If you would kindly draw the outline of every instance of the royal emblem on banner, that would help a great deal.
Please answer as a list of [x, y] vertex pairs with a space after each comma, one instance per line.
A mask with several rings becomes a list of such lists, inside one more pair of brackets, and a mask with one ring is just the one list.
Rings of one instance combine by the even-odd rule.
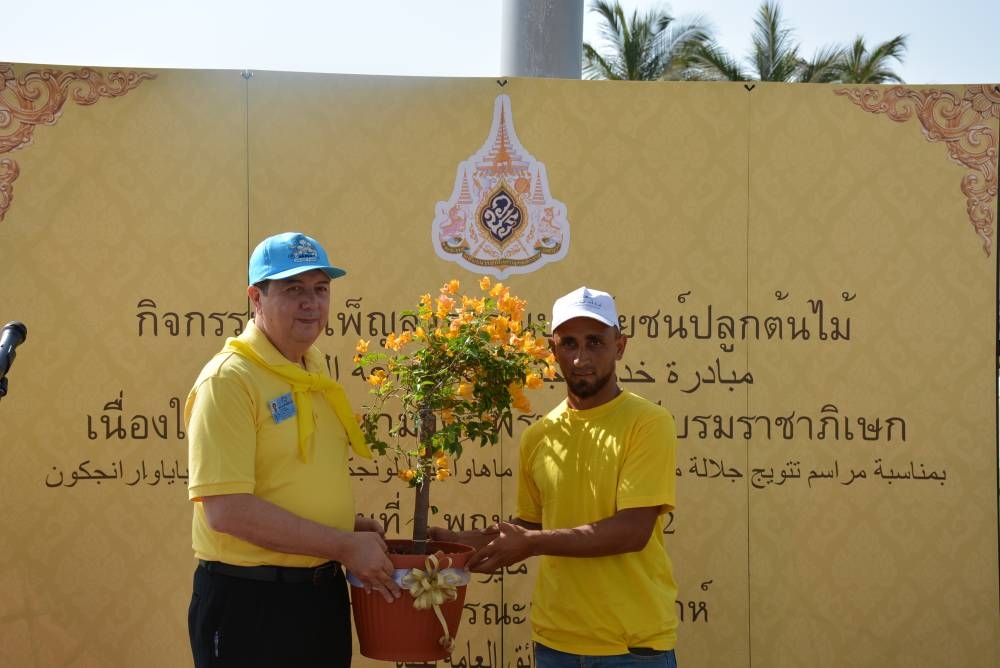
[[551, 196], [545, 166], [523, 148], [514, 130], [510, 99], [506, 94], [496, 97], [490, 133], [482, 147], [468, 159], [459, 164], [451, 198], [437, 203], [433, 229], [434, 250], [444, 260], [455, 262], [474, 272], [492, 274], [502, 279], [511, 274], [532, 272], [544, 264], [564, 258], [569, 246], [569, 229], [565, 205]]

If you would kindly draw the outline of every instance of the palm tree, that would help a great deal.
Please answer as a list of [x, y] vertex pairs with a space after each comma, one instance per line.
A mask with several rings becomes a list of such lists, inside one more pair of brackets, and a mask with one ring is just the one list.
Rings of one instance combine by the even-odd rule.
[[747, 68], [715, 43], [706, 43], [693, 46], [686, 55], [686, 78], [703, 80], [766, 81], [819, 83], [828, 82], [864, 83], [901, 82], [901, 78], [889, 68], [888, 61], [894, 58], [901, 63], [906, 44], [906, 36], [901, 35], [878, 45], [869, 53], [862, 37], [858, 37], [851, 48], [828, 46], [817, 51], [810, 60], [799, 56], [800, 45], [795, 41], [793, 31], [785, 22], [778, 3], [768, 0], [761, 5], [754, 21], [751, 52], [746, 60]]
[[799, 45], [793, 41], [793, 30], [784, 25], [779, 4], [766, 2], [761, 5], [754, 21], [754, 30], [752, 36], [752, 49], [751, 62], [757, 79], [763, 81], [794, 81], [800, 69], [800, 60], [798, 54]]
[[894, 59], [901, 64], [906, 48], [907, 35], [899, 35], [876, 46], [870, 52], [866, 47], [863, 36], [858, 35], [850, 48], [846, 50], [839, 68], [838, 81], [845, 83], [872, 84], [879, 84], [888, 82], [903, 83], [903, 79], [889, 67], [889, 61]]
[[685, 55], [694, 45], [708, 42], [710, 38], [708, 31], [698, 18], [681, 25], [663, 9], [652, 9], [641, 15], [636, 9], [628, 20], [619, 0], [610, 3], [604, 0], [593, 0], [590, 10], [599, 14], [602, 20], [599, 32], [608, 47], [602, 53], [589, 43], [583, 43], [584, 71], [588, 79], [639, 80], [654, 80], [666, 78], [683, 78]]
[[747, 81], [752, 80], [788, 82], [808, 81], [813, 82], [832, 80], [837, 71], [836, 67], [843, 55], [843, 49], [836, 47], [827, 47], [817, 52], [811, 60], [805, 60], [798, 55], [800, 46], [794, 39], [794, 32], [785, 22], [777, 2], [766, 1], [760, 7], [754, 20], [751, 52], [746, 61], [749, 68], [744, 68], [737, 60], [716, 44], [712, 43], [695, 46], [688, 54], [688, 74], [690, 79]]

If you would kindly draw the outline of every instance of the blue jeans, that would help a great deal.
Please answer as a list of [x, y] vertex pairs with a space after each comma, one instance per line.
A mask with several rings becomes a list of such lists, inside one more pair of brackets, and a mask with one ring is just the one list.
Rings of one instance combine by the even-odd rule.
[[640, 654], [632, 652], [620, 655], [600, 656], [577, 655], [561, 652], [534, 642], [535, 668], [677, 668], [676, 659], [674, 650]]

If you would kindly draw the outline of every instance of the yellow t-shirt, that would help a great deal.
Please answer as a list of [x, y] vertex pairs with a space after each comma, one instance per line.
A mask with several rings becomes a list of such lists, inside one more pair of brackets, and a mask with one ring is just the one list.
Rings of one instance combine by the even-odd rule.
[[[316, 427], [307, 464], [299, 454], [297, 422], [289, 384], [271, 372], [232, 352], [219, 352], [204, 367], [188, 397], [185, 409], [189, 447], [189, 498], [195, 501], [192, 528], [193, 546], [196, 558], [240, 565], [269, 565], [312, 567], [325, 562], [319, 557], [275, 552], [228, 535], [213, 531], [208, 525], [200, 498], [207, 496], [248, 492], [305, 518], [346, 531], [353, 531], [355, 510], [348, 465], [349, 443], [346, 432], [322, 393], [314, 393], [312, 402]], [[239, 339], [247, 342], [270, 364], [289, 363], [251, 321]], [[326, 357], [314, 347], [306, 353], [307, 370], [328, 375]]]
[[590, 410], [572, 410], [564, 402], [524, 432], [520, 447], [520, 469], [517, 516], [526, 521], [540, 523], [545, 529], [570, 528], [604, 519], [623, 509], [658, 506], [661, 511], [647, 545], [640, 551], [596, 558], [542, 556], [531, 607], [532, 639], [558, 651], [586, 655], [613, 655], [626, 653], [630, 646], [666, 650], [675, 648], [678, 619], [676, 611], [676, 586], [663, 539], [663, 515], [675, 505], [676, 432], [673, 418], [667, 410], [627, 391], [611, 401]]

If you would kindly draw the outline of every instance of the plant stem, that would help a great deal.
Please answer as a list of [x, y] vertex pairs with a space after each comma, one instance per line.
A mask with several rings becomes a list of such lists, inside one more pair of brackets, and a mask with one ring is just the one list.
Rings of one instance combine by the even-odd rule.
[[424, 453], [420, 458], [419, 469], [423, 475], [420, 485], [416, 489], [413, 530], [414, 551], [418, 554], [426, 553], [428, 534], [430, 499], [430, 487], [432, 480], [432, 469], [433, 453], [431, 445], [431, 437], [436, 433], [436, 421], [432, 410], [426, 406], [421, 408], [420, 413], [421, 418], [418, 437]]

